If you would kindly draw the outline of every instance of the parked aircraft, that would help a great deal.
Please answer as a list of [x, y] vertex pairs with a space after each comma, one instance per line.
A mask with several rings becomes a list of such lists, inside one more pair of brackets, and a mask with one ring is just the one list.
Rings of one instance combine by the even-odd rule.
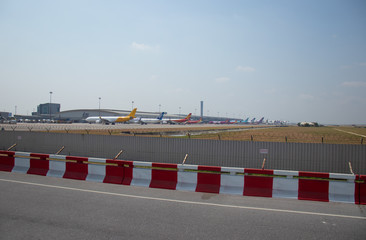
[[225, 121], [210, 121], [209, 124], [232, 124], [237, 123], [237, 121], [233, 121], [227, 120]]
[[137, 108], [134, 108], [130, 113], [129, 115], [125, 116], [94, 116], [86, 118], [85, 120], [90, 123], [98, 123], [109, 124], [120, 123], [129, 121], [134, 118], [135, 118], [135, 114], [137, 110]]
[[190, 120], [192, 114], [190, 112], [185, 118], [181, 119], [169, 119], [163, 120], [170, 124], [179, 124], [184, 123]]
[[184, 123], [187, 124], [197, 124], [202, 122], [202, 118], [198, 119], [200, 120], [189, 120], [186, 122]]
[[264, 119], [264, 117], [262, 117], [259, 121], [252, 123], [255, 124], [262, 124]]
[[246, 124], [247, 124], [249, 120], [249, 117], [244, 120], [240, 122]]
[[144, 124], [156, 124], [161, 123], [163, 118], [164, 114], [166, 114], [166, 112], [162, 112], [157, 118], [137, 118], [133, 120], [130, 121], [133, 123], [138, 123], [143, 125]]

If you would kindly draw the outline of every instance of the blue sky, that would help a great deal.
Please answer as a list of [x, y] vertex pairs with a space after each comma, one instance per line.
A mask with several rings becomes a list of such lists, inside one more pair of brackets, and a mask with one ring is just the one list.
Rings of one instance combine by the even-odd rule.
[[97, 108], [101, 96], [101, 107], [109, 109], [130, 109], [133, 101], [140, 111], [159, 111], [159, 106], [169, 113], [199, 113], [200, 101], [204, 101], [204, 115], [241, 118], [252, 117], [264, 117], [272, 120], [305, 121], [339, 124], [366, 124], [366, 1], [343, 0], [301, 1], [39, 1], [14, 1], [0, 0], [0, 78], [1, 82], [0, 111], [14, 112], [17, 105], [17, 114], [30, 114], [39, 104], [49, 102], [51, 90], [53, 102], [61, 103], [61, 110], [88, 108]]

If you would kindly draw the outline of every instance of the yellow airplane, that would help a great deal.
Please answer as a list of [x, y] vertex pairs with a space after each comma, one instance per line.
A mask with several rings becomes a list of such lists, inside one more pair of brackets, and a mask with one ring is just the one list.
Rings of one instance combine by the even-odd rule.
[[102, 117], [97, 116], [89, 117], [85, 119], [87, 122], [92, 123], [97, 123], [110, 124], [126, 122], [134, 118], [135, 118], [135, 114], [137, 110], [137, 108], [134, 108], [130, 113], [129, 115], [125, 116], [100, 116]]

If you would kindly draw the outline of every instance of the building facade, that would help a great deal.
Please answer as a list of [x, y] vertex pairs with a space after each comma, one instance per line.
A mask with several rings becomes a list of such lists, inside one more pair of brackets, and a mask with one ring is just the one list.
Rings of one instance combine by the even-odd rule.
[[60, 104], [54, 103], [44, 103], [46, 104], [41, 104], [37, 106], [37, 115], [45, 115], [49, 114], [53, 115], [59, 113], [60, 111]]

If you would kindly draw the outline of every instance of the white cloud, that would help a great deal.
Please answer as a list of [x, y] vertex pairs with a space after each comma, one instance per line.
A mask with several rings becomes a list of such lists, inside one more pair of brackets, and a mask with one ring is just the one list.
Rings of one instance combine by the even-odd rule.
[[143, 44], [138, 44], [140, 43], [133, 42], [131, 46], [132, 46], [132, 48], [139, 50], [147, 50], [151, 49], [151, 47], [147, 45]]
[[217, 78], [214, 80], [218, 83], [222, 83], [230, 81], [231, 80], [227, 77], [219, 77], [221, 78]]
[[159, 50], [160, 47], [158, 46], [151, 46], [146, 44], [133, 42], [131, 45], [132, 48], [137, 50], [144, 51], [148, 51], [157, 50], [155, 51]]
[[256, 69], [252, 67], [246, 66], [242, 67], [244, 66], [237, 66], [236, 69], [237, 71], [244, 72], [252, 72], [256, 71]]
[[343, 82], [342, 85], [342, 86], [351, 87], [366, 87], [366, 82], [356, 81], [345, 81], [347, 82]]
[[158, 76], [156, 75], [151, 75], [150, 77], [150, 81], [154, 81], [158, 79]]

